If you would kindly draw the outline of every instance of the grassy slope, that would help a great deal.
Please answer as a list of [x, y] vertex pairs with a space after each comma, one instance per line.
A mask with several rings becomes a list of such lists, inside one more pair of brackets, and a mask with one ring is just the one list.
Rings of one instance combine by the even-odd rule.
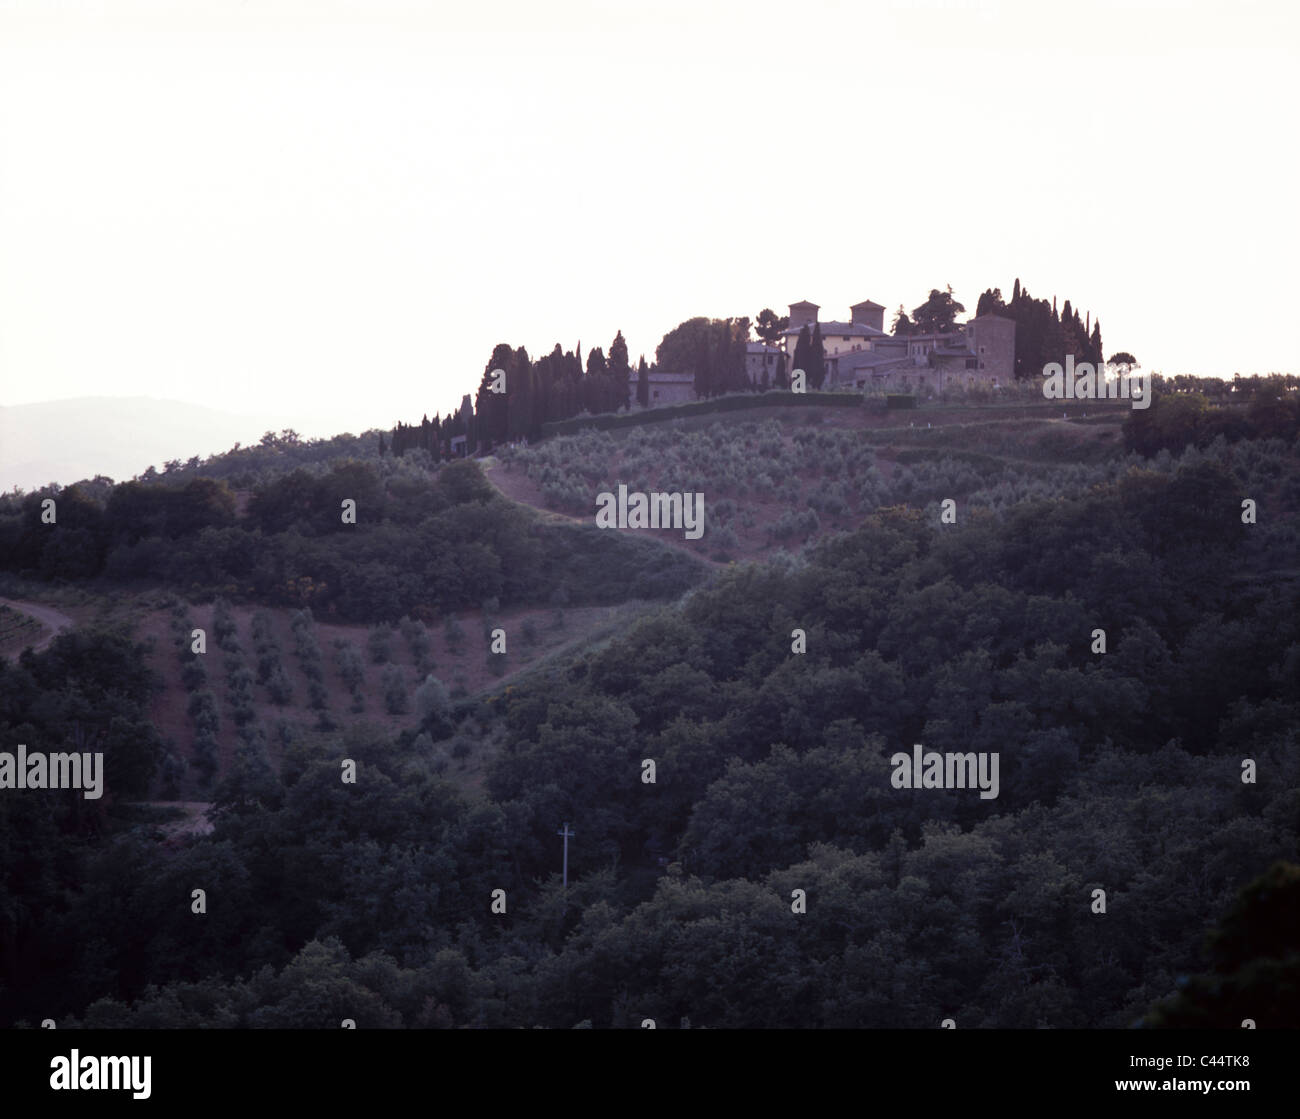
[[[792, 458], [798, 458], [794, 434], [816, 428], [857, 432], [874, 450], [876, 469], [888, 472], [900, 463], [961, 456], [960, 451], [973, 451], [991, 464], [1023, 465], [1027, 463], [1094, 462], [1122, 453], [1119, 426], [1129, 411], [1128, 404], [1072, 408], [1070, 422], [1064, 422], [1059, 407], [1036, 404], [987, 406], [933, 405], [913, 411], [881, 413], [864, 409], [775, 407], [671, 420], [653, 427], [674, 432], [692, 432], [775, 419], [782, 427], [782, 443]], [[711, 546], [707, 532], [699, 541], [687, 541], [680, 530], [624, 529], [620, 531], [649, 534], [712, 562], [761, 560], [779, 547], [799, 546], [804, 540], [773, 541], [769, 530], [785, 512], [804, 508], [815, 489], [831, 479], [817, 472], [815, 462], [791, 474], [800, 485], [800, 499], [793, 503], [778, 494], [768, 496], [722, 489], [706, 495], [706, 524], [709, 504], [719, 496], [730, 500], [753, 521], [750, 526], [731, 521], [740, 543], [721, 552]], [[508, 499], [530, 506], [555, 519], [585, 520], [548, 507], [541, 483], [526, 474], [520, 456], [505, 456], [503, 461], [490, 460], [486, 475]], [[605, 465], [605, 476], [636, 488], [621, 452], [631, 429], [609, 431], [615, 451]], [[840, 516], [821, 514], [821, 527], [809, 540], [849, 528], [872, 509], [855, 502]], [[1015, 453], [989, 453], [981, 449], [994, 441], [1014, 443]], [[662, 488], [663, 471], [641, 478], [652, 488]], [[601, 485], [590, 486], [594, 520], [594, 497]], [[1075, 423], [1087, 412], [1088, 421]]]

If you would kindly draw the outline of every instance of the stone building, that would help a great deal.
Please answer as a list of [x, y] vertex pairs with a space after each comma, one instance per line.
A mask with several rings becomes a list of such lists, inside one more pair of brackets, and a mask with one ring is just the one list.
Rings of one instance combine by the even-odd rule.
[[883, 328], [883, 306], [867, 300], [851, 307], [848, 322], [818, 320], [818, 305], [803, 301], [790, 305], [790, 325], [785, 334], [787, 351], [791, 356], [802, 325], [820, 324], [827, 375], [822, 389], [942, 393], [956, 388], [987, 387], [1010, 384], [1014, 377], [1015, 321], [995, 314], [985, 314], [942, 334], [888, 335]]
[[[960, 388], [993, 387], [1010, 384], [1014, 377], [1015, 321], [993, 313], [978, 316], [946, 333], [897, 336], [885, 332], [883, 321], [885, 307], [869, 300], [851, 305], [849, 320], [819, 320], [819, 305], [806, 301], [789, 304], [789, 324], [780, 347], [758, 342], [746, 343], [745, 372], [751, 384], [761, 387], [765, 373], [768, 385], [774, 385], [783, 363], [787, 377], [792, 371], [793, 352], [802, 326], [820, 324], [827, 375], [821, 389], [869, 392], [901, 392], [936, 394]], [[649, 408], [696, 400], [693, 373], [656, 371], [649, 373]], [[637, 375], [635, 371], [629, 377], [634, 402]]]
[[760, 341], [747, 343], [746, 351], [746, 376], [751, 384], [763, 385], [765, 374], [768, 385], [775, 384], [778, 373], [784, 369], [786, 355], [784, 347], [777, 345], [768, 345]]
[[874, 340], [890, 338], [883, 328], [884, 307], [871, 301], [865, 301], [850, 307], [850, 321], [820, 321], [818, 317], [819, 305], [804, 301], [789, 305], [789, 325], [784, 333], [786, 353], [792, 357], [802, 327], [807, 324], [811, 333], [814, 324], [820, 325], [824, 352], [828, 357], [846, 353], [870, 350]]
[[[648, 373], [648, 385], [649, 393], [648, 408], [692, 401], [696, 398], [694, 383], [694, 374], [689, 372], [666, 372], [655, 370]], [[630, 377], [632, 400], [635, 407], [638, 378], [637, 372], [633, 371]]]

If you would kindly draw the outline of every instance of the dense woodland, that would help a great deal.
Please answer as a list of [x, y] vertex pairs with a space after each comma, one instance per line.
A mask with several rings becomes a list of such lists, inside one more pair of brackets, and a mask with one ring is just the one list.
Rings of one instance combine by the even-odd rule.
[[[1300, 740], [1300, 590], [1295, 516], [1300, 474], [1294, 437], [1202, 431], [1078, 483], [962, 511], [956, 525], [939, 524], [939, 488], [882, 496], [852, 527], [793, 555], [719, 569], [704, 581], [684, 553], [537, 525], [489, 491], [473, 462], [445, 468], [419, 493], [392, 460], [272, 474], [237, 515], [225, 486], [205, 479], [121, 486], [59, 506], [62, 544], [37, 545], [26, 500], [10, 503], [0, 523], [10, 568], [98, 582], [147, 576], [179, 591], [219, 587], [238, 570], [241, 594], [276, 603], [290, 577], [344, 563], [311, 606], [377, 616], [424, 601], [611, 593], [655, 581], [669, 601], [631, 630], [476, 704], [473, 732], [501, 743], [480, 790], [455, 784], [436, 756], [464, 725], [442, 695], [424, 696], [407, 732], [284, 733], [278, 766], [256, 732], [216, 786], [213, 834], [168, 840], [134, 799], [156, 778], [162, 755], [145, 713], [151, 685], [127, 636], [79, 630], [0, 668], [0, 735], [6, 744], [104, 749], [111, 797], [91, 803], [74, 791], [0, 797], [0, 1020], [107, 1026], [434, 1026], [667, 1026], [928, 1027], [950, 1016], [962, 1027], [1300, 1024]], [[934, 750], [1000, 752], [1001, 796], [991, 802], [968, 790], [895, 790], [888, 758], [915, 742]], [[340, 486], [377, 512], [364, 534], [337, 530]], [[560, 888], [558, 826], [572, 822], [568, 894]], [[1148, 412], [1158, 432], [1174, 401], [1170, 394]], [[339, 780], [343, 758], [358, 762], [356, 785]], [[191, 913], [192, 889], [207, 890], [207, 914]], [[1257, 524], [1242, 523], [1246, 497], [1259, 501]], [[793, 890], [806, 891], [807, 913], [792, 913]], [[1092, 912], [1093, 890], [1106, 890], [1106, 913]], [[806, 631], [806, 653], [792, 652], [793, 630]]]
[[[200, 476], [168, 482], [66, 487], [57, 495], [57, 529], [41, 520], [42, 493], [0, 500], [0, 569], [44, 579], [100, 579], [111, 585], [154, 583], [195, 595], [234, 594], [272, 605], [304, 606], [348, 621], [395, 621], [404, 615], [425, 618], [495, 598], [505, 605], [615, 602], [632, 595], [651, 598], [680, 593], [698, 574], [691, 557], [586, 525], [542, 524], [524, 510], [500, 498], [471, 461], [448, 464], [434, 474], [410, 464], [343, 459], [316, 473], [306, 468], [273, 474], [252, 488], [245, 511], [238, 513], [234, 494], [224, 481]], [[342, 502], [356, 501], [356, 524], [343, 521]]]

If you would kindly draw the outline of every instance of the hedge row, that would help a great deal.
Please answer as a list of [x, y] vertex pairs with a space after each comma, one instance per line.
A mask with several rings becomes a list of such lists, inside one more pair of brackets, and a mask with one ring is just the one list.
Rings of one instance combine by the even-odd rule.
[[860, 393], [815, 391], [802, 393], [778, 390], [752, 394], [738, 394], [712, 399], [665, 406], [645, 411], [628, 413], [606, 413], [541, 424], [540, 437], [544, 439], [552, 436], [573, 434], [584, 428], [607, 429], [632, 427], [691, 416], [781, 405], [848, 407], [862, 407], [863, 397]]

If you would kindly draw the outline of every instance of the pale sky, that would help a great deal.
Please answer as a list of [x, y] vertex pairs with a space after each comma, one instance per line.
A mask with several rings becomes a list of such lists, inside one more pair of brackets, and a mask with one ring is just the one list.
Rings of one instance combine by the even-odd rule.
[[452, 408], [476, 385], [494, 344], [605, 346], [622, 328], [634, 359], [690, 315], [745, 315], [809, 298], [831, 319], [862, 299], [911, 308], [948, 283], [970, 312], [984, 287], [1022, 283], [1101, 315], [1105, 351], [1131, 350], [1147, 370], [1212, 374], [1295, 371], [1298, 6], [1291, 2], [940, 2], [583, 2], [405, 3], [388, 0], [70, 3], [0, 0], [0, 405], [94, 395], [159, 396], [228, 410], [291, 415], [305, 435], [357, 431]]

